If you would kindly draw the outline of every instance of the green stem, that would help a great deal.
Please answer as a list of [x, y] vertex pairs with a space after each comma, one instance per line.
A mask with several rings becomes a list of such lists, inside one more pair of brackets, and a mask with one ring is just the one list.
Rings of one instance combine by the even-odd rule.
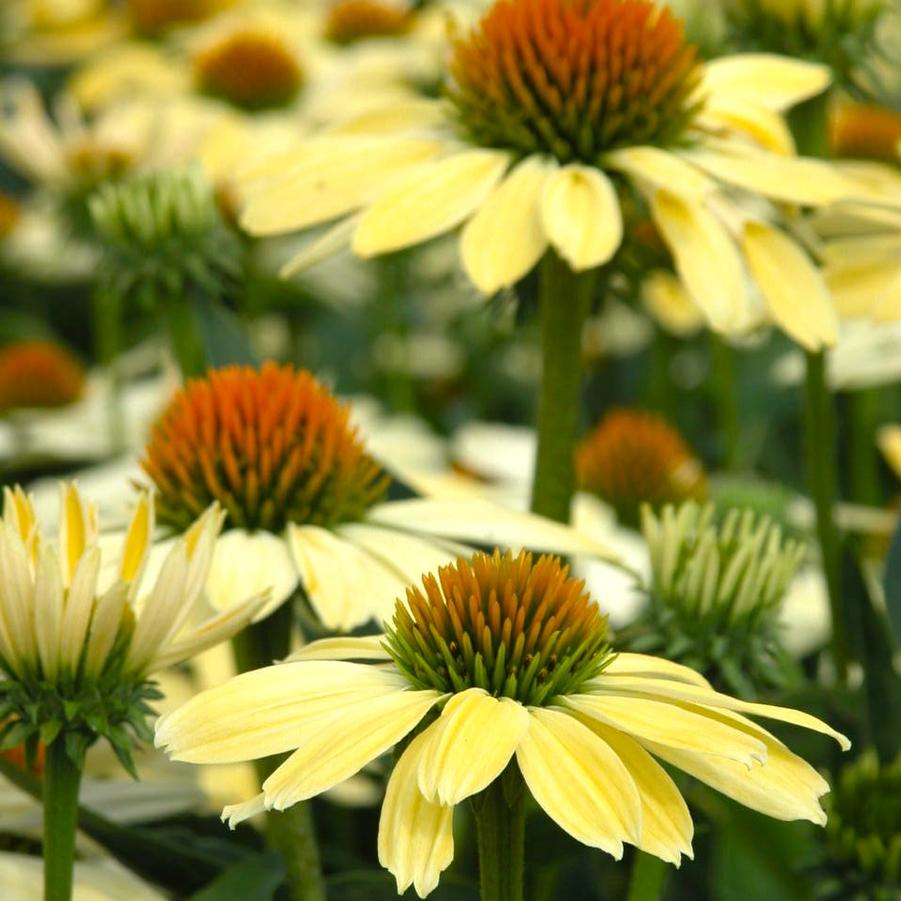
[[838, 495], [837, 474], [837, 437], [834, 403], [826, 383], [825, 372], [825, 354], [821, 352], [807, 352], [805, 395], [805, 443], [809, 489], [815, 505], [817, 533], [829, 598], [832, 622], [832, 649], [838, 685], [846, 684], [849, 658], [847, 639], [848, 633], [840, 583], [840, 542], [834, 519], [834, 510]]
[[44, 823], [43, 827], [44, 901], [68, 901], [72, 897], [75, 844], [78, 809], [78, 796], [81, 771], [67, 755], [64, 736], [60, 736], [47, 747], [44, 773], [43, 806]]
[[114, 453], [122, 452], [125, 446], [125, 434], [121, 370], [119, 358], [124, 346], [122, 331], [122, 311], [116, 295], [108, 288], [101, 284], [94, 293], [92, 302], [94, 342], [97, 361], [103, 368], [109, 380], [109, 386], [107, 398], [107, 413], [110, 444]]
[[662, 896], [669, 873], [669, 866], [666, 862], [655, 856], [637, 850], [634, 860], [630, 884], [626, 901], [657, 901]]
[[[326, 895], [310, 802], [300, 802], [284, 811], [267, 811], [265, 832], [268, 845], [282, 854], [292, 898], [296, 901], [324, 901]], [[293, 618], [290, 599], [265, 619], [246, 628], [231, 641], [238, 671], [244, 672], [267, 666], [287, 655], [290, 649], [290, 637]], [[277, 756], [255, 761], [255, 768], [261, 785], [281, 763], [284, 758]]]
[[583, 326], [590, 310], [596, 272], [575, 273], [554, 252], [549, 252], [541, 264], [539, 292], [542, 350], [542, 373], [538, 401], [537, 426], [537, 450], [532, 490], [532, 511], [561, 522], [569, 522], [571, 502], [575, 487], [574, 453], [580, 422], [580, 392], [582, 376], [581, 341]]
[[199, 333], [195, 312], [189, 299], [178, 298], [166, 305], [166, 316], [172, 349], [184, 379], [202, 376], [207, 368], [207, 361]]
[[851, 392], [848, 398], [851, 426], [849, 431], [850, 449], [850, 460], [849, 469], [852, 481], [851, 488], [854, 501], [861, 504], [876, 506], [881, 505], [881, 494], [879, 467], [879, 459], [876, 444], [876, 433], [880, 418], [881, 398], [878, 389], [869, 388]]
[[712, 389], [719, 432], [723, 439], [722, 458], [723, 469], [734, 471], [739, 468], [740, 443], [739, 418], [736, 391], [735, 353], [731, 347], [718, 336], [710, 332], [712, 375]]
[[[378, 333], [375, 337], [393, 337], [403, 344], [409, 337], [406, 305], [407, 285], [407, 254], [403, 252], [388, 254], [377, 259], [378, 290], [376, 308]], [[391, 409], [397, 412], [411, 411], [415, 406], [415, 388], [410, 369], [405, 365], [406, 353], [402, 353], [395, 359], [388, 359], [385, 372], [387, 400]]]
[[481, 901], [521, 901], [523, 893], [525, 814], [525, 791], [523, 781], [516, 764], [512, 763], [499, 778], [472, 800], [476, 820]]

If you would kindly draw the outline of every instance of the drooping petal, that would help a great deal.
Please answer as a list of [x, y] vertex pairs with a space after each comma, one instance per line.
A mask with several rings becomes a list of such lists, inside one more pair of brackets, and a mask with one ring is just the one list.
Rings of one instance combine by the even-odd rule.
[[352, 246], [357, 255], [368, 257], [422, 243], [459, 225], [480, 207], [503, 175], [510, 162], [509, 156], [499, 151], [478, 149], [459, 152], [438, 161], [424, 164], [375, 200], [364, 213], [354, 236]]
[[342, 636], [317, 640], [292, 653], [284, 662], [292, 662], [304, 660], [366, 660], [387, 661], [391, 659], [383, 644], [384, 638], [380, 635], [358, 637]]
[[248, 200], [241, 218], [242, 227], [253, 235], [269, 235], [306, 228], [348, 214], [365, 205], [385, 189], [386, 181], [434, 157], [441, 148], [437, 142], [425, 138], [386, 139], [354, 137], [326, 138], [313, 142], [283, 159], [274, 157], [264, 164], [285, 175], [270, 183], [263, 182], [258, 188], [248, 185]]
[[540, 203], [544, 187], [555, 166], [552, 162], [538, 156], [529, 156], [515, 167], [487, 199], [463, 229], [460, 245], [461, 257], [464, 269], [479, 290], [489, 295], [512, 285], [528, 273], [543, 255], [549, 243], [540, 219]]
[[715, 102], [723, 98], [749, 99], [774, 111], [784, 111], [798, 103], [822, 93], [829, 85], [832, 79], [831, 71], [828, 66], [799, 60], [775, 54], [756, 53], [730, 55], [705, 64], [699, 94], [710, 95]]
[[264, 531], [249, 532], [242, 529], [230, 529], [217, 539], [205, 588], [207, 601], [217, 610], [224, 610], [251, 597], [269, 591], [269, 601], [256, 615], [261, 620], [279, 606], [296, 588], [299, 578], [285, 541], [280, 537]]
[[389, 613], [396, 598], [403, 596], [406, 583], [396, 571], [386, 566], [353, 543], [325, 529], [315, 526], [299, 526], [291, 524], [288, 529], [288, 543], [310, 601], [322, 623], [335, 631], [346, 631]]
[[306, 245], [287, 261], [283, 264], [279, 271], [280, 278], [287, 279], [305, 269], [309, 268], [334, 256], [350, 247], [352, 236], [359, 222], [359, 215], [344, 218], [322, 233], [309, 241]]
[[547, 178], [541, 200], [541, 214], [544, 230], [550, 243], [575, 272], [600, 266], [612, 257], [622, 241], [622, 215], [616, 191], [609, 178], [598, 168], [573, 163], [559, 169]]
[[[352, 776], [411, 732], [441, 696], [437, 691], [396, 690], [382, 696], [360, 701], [338, 712], [323, 716], [307, 725], [295, 751], [263, 784], [267, 807], [282, 810], [302, 800], [315, 796]], [[287, 664], [287, 666], [312, 666], [316, 663], [307, 664]]]
[[539, 516], [514, 510], [482, 499], [468, 497], [440, 499], [426, 498], [387, 502], [372, 508], [366, 517], [372, 522], [413, 532], [421, 532], [488, 546], [525, 547], [560, 554], [586, 554], [615, 560], [615, 555], [604, 545], [589, 535]]
[[642, 829], [640, 795], [628, 770], [610, 746], [572, 716], [552, 709], [530, 708], [529, 728], [517, 747], [516, 759], [526, 783], [536, 801], [559, 826], [582, 843], [601, 849], [620, 860], [623, 852], [623, 842], [639, 843]]
[[661, 657], [636, 653], [618, 652], [604, 670], [604, 677], [621, 675], [636, 676], [674, 680], [700, 686], [706, 688], [712, 687], [706, 678], [689, 667], [673, 662]]
[[606, 683], [602, 674], [599, 678], [588, 683], [592, 692], [613, 693], [622, 696], [645, 696], [662, 700], [670, 699], [716, 710], [723, 709], [777, 720], [799, 726], [834, 738], [844, 750], [850, 749], [850, 740], [819, 719], [801, 711], [777, 706], [741, 700], [709, 689], [680, 682], [638, 677], [623, 677], [611, 685]]
[[828, 785], [812, 766], [789, 750], [769, 733], [742, 717], [722, 711], [712, 713], [734, 728], [745, 729], [766, 743], [767, 759], [763, 765], [748, 769], [730, 760], [702, 753], [675, 749], [644, 740], [642, 744], [657, 756], [748, 807], [782, 820], [804, 819], [822, 825], [827, 821], [818, 799], [829, 790]]
[[677, 155], [653, 146], [636, 146], [615, 150], [605, 155], [604, 162], [612, 168], [638, 180], [649, 193], [662, 189], [681, 196], [685, 200], [700, 203], [717, 189], [716, 183], [697, 168], [691, 165]]
[[222, 821], [227, 823], [230, 829], [234, 830], [238, 824], [265, 812], [265, 808], [264, 793], [261, 792], [248, 801], [236, 804], [228, 805], [223, 809], [221, 816]]
[[835, 344], [838, 339], [839, 320], [823, 276], [800, 247], [780, 230], [760, 221], [748, 221], [744, 227], [743, 248], [751, 270], [763, 294], [772, 317], [784, 330], [807, 350], [817, 351]]
[[686, 803], [672, 779], [640, 744], [626, 735], [595, 720], [579, 717], [581, 721], [609, 745], [627, 768], [641, 797], [642, 823], [640, 849], [678, 866], [682, 855], [692, 856], [693, 823]]
[[748, 98], [719, 97], [705, 103], [703, 110], [696, 120], [696, 123], [712, 131], [724, 128], [745, 133], [761, 146], [769, 151], [782, 155], [791, 155], [796, 151], [793, 137], [782, 115], [775, 111]]
[[677, 270], [689, 292], [704, 314], [713, 329], [726, 333], [735, 332], [747, 321], [749, 303], [741, 259], [735, 244], [714, 216], [702, 206], [687, 202], [668, 190], [660, 190], [652, 198], [653, 218], [674, 258]]
[[341, 661], [307, 661], [275, 665], [239, 675], [225, 683], [200, 693], [176, 710], [160, 718], [156, 727], [156, 745], [167, 748], [173, 758], [198, 763], [233, 763], [285, 752], [297, 747], [309, 731], [309, 723], [320, 716], [402, 691], [407, 684], [401, 676], [369, 666]]
[[481, 688], [471, 688], [452, 696], [445, 706], [439, 719], [429, 731], [429, 738], [423, 747], [417, 772], [419, 789], [426, 798], [444, 805], [454, 805], [487, 787], [499, 776], [511, 759], [521, 738], [529, 726], [529, 714], [524, 706], [508, 698], [494, 698]]
[[562, 703], [581, 714], [590, 717], [637, 738], [652, 740], [664, 745], [724, 756], [739, 762], [748, 767], [765, 760], [766, 750], [763, 742], [745, 733], [671, 703], [632, 696], [580, 694], [567, 697]]
[[424, 898], [437, 886], [441, 872], [452, 862], [454, 852], [453, 831], [453, 808], [429, 801], [420, 792], [416, 777], [424, 747], [431, 731], [436, 728], [434, 724], [410, 743], [397, 762], [389, 780], [381, 810], [378, 837], [379, 863], [395, 876], [399, 894], [405, 892], [412, 884], [420, 898]]

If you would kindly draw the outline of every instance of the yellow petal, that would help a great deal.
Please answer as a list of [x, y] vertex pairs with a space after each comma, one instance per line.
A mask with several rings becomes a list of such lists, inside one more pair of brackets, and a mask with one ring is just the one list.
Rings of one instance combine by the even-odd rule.
[[157, 722], [155, 743], [176, 759], [199, 763], [233, 763], [285, 752], [299, 746], [310, 731], [309, 724], [325, 714], [339, 712], [403, 690], [407, 684], [400, 675], [364, 665], [340, 661], [305, 661], [267, 667], [239, 675], [225, 683], [202, 692]]
[[710, 96], [715, 103], [722, 98], [748, 98], [774, 111], [783, 111], [806, 99], [816, 96], [824, 91], [832, 81], [829, 66], [806, 62], [773, 54], [749, 53], [727, 56], [705, 64], [699, 94]]
[[636, 179], [650, 189], [650, 194], [655, 190], [662, 189], [675, 193], [687, 200], [699, 202], [716, 190], [717, 184], [699, 170], [676, 155], [665, 150], [650, 146], [637, 146], [616, 150], [607, 154], [604, 159], [605, 164]]
[[285, 662], [293, 662], [303, 660], [370, 660], [389, 661], [391, 658], [384, 646], [384, 637], [380, 635], [358, 637], [342, 636], [314, 641], [288, 656]]
[[749, 300], [740, 256], [733, 242], [717, 219], [702, 206], [687, 202], [670, 192], [661, 190], [654, 195], [652, 202], [653, 218], [674, 258], [677, 271], [691, 296], [701, 309], [713, 329], [727, 334], [739, 330], [748, 319]]
[[62, 615], [60, 642], [60, 657], [61, 665], [72, 673], [77, 669], [85, 643], [88, 628], [94, 609], [96, 590], [101, 558], [99, 549], [95, 547], [88, 550], [81, 558], [75, 570], [66, 598], [65, 608]]
[[378, 835], [379, 863], [395, 876], [399, 895], [412, 885], [422, 899], [436, 888], [442, 871], [452, 862], [454, 850], [453, 833], [453, 808], [428, 801], [418, 789], [416, 773], [419, 768], [423, 749], [434, 724], [410, 743], [396, 763], [388, 783], [381, 811]]
[[570, 164], [561, 168], [547, 178], [541, 203], [541, 213], [544, 230], [551, 244], [575, 272], [602, 265], [612, 257], [622, 241], [622, 216], [616, 191], [608, 177], [598, 168], [576, 164]]
[[241, 217], [241, 226], [253, 235], [271, 235], [306, 228], [351, 213], [377, 197], [391, 180], [435, 156], [441, 145], [432, 140], [417, 138], [393, 139], [342, 137], [322, 139], [311, 143], [295, 154], [296, 163], [279, 170], [279, 155], [270, 161], [276, 176], [257, 185], [247, 185], [247, 202]]
[[674, 749], [648, 741], [641, 741], [652, 753], [746, 806], [781, 820], [805, 819], [823, 826], [827, 819], [817, 799], [828, 791], [828, 785], [814, 769], [766, 731], [741, 717], [728, 714], [725, 710], [712, 713], [734, 728], [746, 730], [766, 743], [767, 759], [763, 765], [748, 769], [730, 760], [701, 753]]
[[4, 487], [4, 516], [19, 533], [23, 541], [27, 544], [31, 541], [36, 525], [36, 519], [32, 500], [18, 484], [14, 488]]
[[[364, 700], [337, 713], [308, 722], [297, 748], [289, 757], [263, 784], [267, 807], [282, 810], [302, 800], [315, 796], [352, 776], [411, 732], [441, 696], [435, 691], [410, 691], [400, 690], [369, 700]], [[312, 666], [316, 663], [287, 664], [287, 666]]]
[[228, 805], [223, 809], [221, 817], [222, 821], [227, 823], [230, 829], [235, 829], [238, 824], [261, 814], [265, 811], [265, 795], [261, 792], [248, 801], [237, 804]]
[[85, 674], [96, 677], [102, 672], [117, 638], [122, 618], [128, 603], [128, 587], [126, 583], [117, 582], [98, 599], [90, 626], [84, 661]]
[[877, 433], [877, 442], [879, 449], [888, 463], [901, 479], [901, 425], [893, 425], [882, 426]]
[[656, 320], [668, 331], [678, 336], [685, 337], [691, 336], [703, 326], [704, 320], [696, 304], [690, 297], [679, 279], [670, 272], [663, 270], [655, 270], [645, 277], [641, 287], [641, 294], [644, 305]]
[[744, 733], [671, 703], [629, 696], [579, 694], [567, 697], [564, 702], [567, 707], [615, 728], [637, 738], [652, 740], [668, 746], [699, 751], [727, 757], [748, 766], [765, 759], [765, 748], [762, 742]]
[[422, 243], [455, 227], [472, 215], [484, 202], [504, 173], [510, 161], [506, 153], [488, 150], [470, 150], [459, 152], [438, 161], [426, 163], [396, 183], [369, 206], [362, 217], [353, 239], [352, 248], [359, 256], [368, 257]]
[[462, 231], [460, 248], [463, 267], [478, 289], [489, 295], [512, 285], [528, 273], [542, 257], [547, 247], [547, 239], [543, 230], [539, 213], [541, 196], [546, 182], [554, 167], [552, 163], [538, 156], [530, 156], [517, 165], [481, 206]]
[[359, 221], [359, 216], [350, 216], [341, 220], [321, 234], [311, 240], [299, 251], [281, 266], [279, 276], [286, 279], [305, 269], [310, 268], [349, 248], [353, 234]]
[[83, 502], [74, 483], [60, 484], [60, 512], [59, 543], [64, 584], [68, 586], [78, 562], [86, 547], [96, 542], [96, 513], [92, 505]]
[[616, 730], [594, 720], [579, 717], [581, 721], [609, 745], [627, 768], [639, 792], [642, 809], [642, 824], [640, 849], [678, 866], [682, 855], [692, 856], [693, 823], [685, 801], [672, 779], [636, 741]]
[[516, 758], [524, 779], [536, 801], [561, 828], [584, 844], [601, 849], [620, 859], [623, 852], [623, 842], [639, 843], [641, 834], [641, 802], [639, 793], [626, 767], [610, 746], [572, 716], [552, 709], [531, 708], [529, 727], [516, 750]]
[[630, 676], [639, 676], [672, 680], [696, 685], [707, 688], [712, 687], [707, 679], [689, 667], [670, 661], [665, 658], [635, 653], [619, 652], [604, 670], [604, 677], [621, 675]]
[[783, 232], [762, 222], [748, 221], [744, 227], [743, 248], [751, 270], [764, 296], [771, 316], [784, 331], [808, 350], [815, 351], [835, 344], [838, 338], [838, 318], [823, 276], [800, 247]]
[[748, 98], [720, 97], [705, 103], [703, 110], [696, 120], [697, 124], [715, 133], [723, 128], [743, 132], [763, 148], [780, 155], [792, 155], [795, 151], [795, 144], [791, 132], [782, 116], [778, 113]]
[[123, 547], [120, 568], [120, 577], [122, 581], [136, 584], [142, 575], [149, 548], [154, 525], [154, 505], [148, 493], [144, 492], [139, 498], [127, 530], [125, 541]]
[[751, 192], [783, 202], [814, 206], [824, 205], [855, 195], [855, 186], [829, 164], [818, 160], [785, 156], [760, 150], [737, 149], [733, 152], [689, 151], [684, 154], [686, 158], [719, 180]]
[[419, 789], [427, 799], [446, 805], [454, 805], [487, 787], [496, 779], [508, 764], [529, 724], [529, 714], [524, 706], [508, 698], [495, 699], [481, 688], [471, 688], [452, 696], [445, 706], [439, 719], [429, 733], [430, 737], [423, 749], [417, 774]]
[[45, 678], [53, 681], [59, 672], [60, 660], [60, 636], [64, 590], [60, 569], [60, 562], [52, 547], [45, 547], [40, 550], [36, 561], [34, 591], [34, 628], [39, 657]]
[[6, 628], [13, 647], [13, 656], [10, 661], [16, 660], [29, 666], [37, 662], [37, 650], [35, 639], [34, 606], [34, 583], [25, 546], [18, 532], [4, 522], [0, 531], [0, 584], [3, 588], [0, 596]]

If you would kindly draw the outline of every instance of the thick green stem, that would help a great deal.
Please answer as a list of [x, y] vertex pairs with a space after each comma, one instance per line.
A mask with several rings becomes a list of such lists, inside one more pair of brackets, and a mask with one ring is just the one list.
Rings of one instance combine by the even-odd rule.
[[538, 402], [537, 427], [538, 442], [532, 490], [532, 511], [561, 522], [569, 522], [571, 502], [575, 487], [574, 453], [580, 422], [580, 391], [582, 378], [581, 341], [583, 326], [590, 309], [595, 272], [574, 273], [554, 252], [549, 252], [540, 266], [540, 306], [542, 353], [542, 371]]
[[850, 437], [850, 462], [849, 469], [852, 481], [851, 488], [853, 500], [858, 503], [878, 507], [882, 501], [879, 468], [879, 459], [876, 444], [876, 434], [878, 425], [881, 419], [881, 398], [878, 389], [869, 388], [854, 391], [847, 397], [851, 421]]
[[44, 901], [68, 901], [72, 897], [75, 844], [78, 809], [78, 796], [81, 772], [67, 755], [64, 736], [60, 736], [47, 747], [45, 764], [43, 796], [43, 817]]
[[95, 291], [92, 301], [94, 344], [97, 361], [103, 368], [108, 378], [107, 407], [107, 418], [111, 449], [115, 454], [125, 449], [125, 431], [122, 395], [122, 382], [119, 359], [124, 343], [122, 335], [122, 313], [119, 300], [111, 290], [101, 284]]
[[665, 888], [670, 866], [666, 862], [655, 856], [637, 850], [634, 860], [630, 884], [626, 901], [657, 901], [662, 895]]
[[723, 339], [711, 332], [710, 336], [712, 377], [711, 384], [719, 433], [722, 438], [722, 464], [725, 469], [733, 471], [739, 467], [740, 435], [734, 351]]
[[525, 788], [516, 764], [512, 763], [499, 778], [473, 799], [477, 833], [481, 901], [521, 901], [523, 893], [525, 814]]
[[166, 306], [166, 315], [172, 349], [184, 379], [202, 376], [207, 368], [206, 356], [199, 333], [195, 312], [192, 305], [188, 299], [177, 298]]
[[[267, 811], [265, 832], [267, 844], [282, 854], [292, 898], [296, 901], [324, 901], [326, 895], [310, 802], [298, 802], [286, 811]], [[290, 638], [292, 622], [292, 606], [290, 601], [283, 604], [267, 618], [246, 628], [233, 639], [233, 649], [237, 667], [241, 673], [266, 666], [287, 655], [290, 649]], [[282, 761], [282, 757], [270, 757], [254, 762], [261, 785]]]
[[840, 549], [839, 537], [834, 520], [834, 510], [837, 499], [837, 438], [834, 403], [826, 383], [825, 372], [825, 356], [823, 352], [808, 352], [805, 391], [805, 443], [809, 489], [815, 505], [818, 538], [829, 598], [832, 622], [832, 648], [837, 680], [840, 685], [846, 684], [849, 658], [847, 625], [841, 592]]

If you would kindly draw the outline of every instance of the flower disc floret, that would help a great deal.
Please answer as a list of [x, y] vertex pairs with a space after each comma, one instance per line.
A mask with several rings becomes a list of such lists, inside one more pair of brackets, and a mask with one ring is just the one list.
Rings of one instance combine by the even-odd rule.
[[639, 524], [641, 504], [646, 503], [656, 509], [663, 505], [702, 497], [705, 491], [704, 469], [677, 431], [659, 416], [642, 411], [622, 409], [611, 411], [576, 449], [576, 467], [580, 485], [612, 506], [625, 524], [635, 526]]
[[396, 5], [378, 0], [339, 0], [331, 6], [327, 15], [324, 31], [326, 38], [335, 43], [343, 45], [374, 37], [387, 37], [401, 35], [408, 31], [412, 22], [412, 16], [408, 10]]
[[293, 99], [303, 84], [304, 74], [295, 54], [282, 36], [269, 29], [258, 28], [237, 30], [212, 43], [197, 54], [194, 61], [195, 80], [200, 90], [246, 109], [261, 109], [285, 105]]
[[628, 145], [670, 145], [678, 142], [698, 109], [694, 93], [700, 76], [694, 47], [685, 43], [681, 24], [666, 10], [646, 0], [505, 0], [495, 3], [472, 33], [453, 41], [449, 91], [461, 129], [477, 145], [516, 150], [523, 154], [547, 153], [564, 162], [579, 160], [596, 165], [603, 152]]
[[572, 693], [587, 680], [597, 676], [611, 659], [607, 637], [607, 619], [588, 595], [583, 581], [573, 579], [557, 557], [542, 556], [533, 566], [532, 555], [524, 551], [515, 556], [495, 550], [493, 556], [477, 552], [470, 561], [462, 559], [423, 577], [422, 589], [415, 585], [407, 590], [406, 603], [398, 600], [392, 625], [386, 629], [386, 647], [403, 673], [418, 687], [446, 692], [458, 692], [480, 687], [496, 697], [506, 697], [531, 705], [543, 704], [558, 695]]
[[73, 403], [80, 397], [84, 386], [85, 374], [84, 368], [73, 356], [60, 346], [48, 341], [24, 341], [8, 345], [0, 351], [0, 411], [21, 408], [55, 408]]
[[156, 485], [159, 521], [180, 531], [214, 500], [227, 511], [229, 527], [278, 531], [289, 523], [328, 526], [357, 520], [385, 494], [389, 478], [366, 453], [362, 442], [349, 422], [349, 410], [309, 373], [267, 362], [261, 369], [233, 366], [210, 372], [206, 378], [190, 381], [171, 401], [154, 428], [141, 465]]

